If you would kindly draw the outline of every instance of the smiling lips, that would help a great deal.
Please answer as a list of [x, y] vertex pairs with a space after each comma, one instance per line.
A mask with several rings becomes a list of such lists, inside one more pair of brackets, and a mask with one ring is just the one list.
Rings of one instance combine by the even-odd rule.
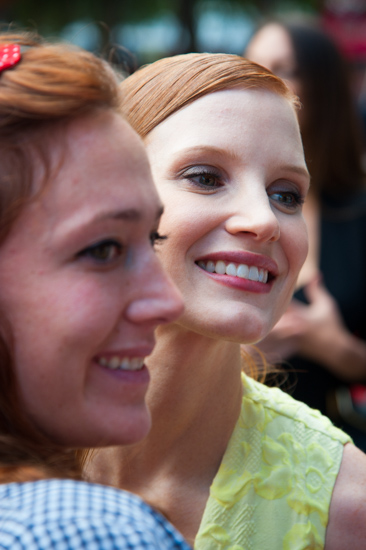
[[232, 262], [227, 262], [220, 260], [215, 262], [211, 260], [207, 261], [200, 260], [197, 263], [199, 267], [210, 273], [215, 273], [221, 275], [227, 275], [262, 283], [267, 283], [269, 274], [268, 270], [255, 266], [251, 266], [244, 264], [236, 264]]
[[114, 356], [109, 358], [102, 356], [97, 359], [98, 363], [102, 366], [112, 370], [116, 370], [135, 371], [143, 369], [145, 358], [143, 357], [122, 357]]

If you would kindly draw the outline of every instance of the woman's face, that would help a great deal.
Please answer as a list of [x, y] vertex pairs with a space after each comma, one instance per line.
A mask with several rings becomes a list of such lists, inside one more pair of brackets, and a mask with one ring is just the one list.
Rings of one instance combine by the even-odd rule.
[[167, 118], [147, 136], [147, 149], [155, 180], [166, 209], [160, 226], [169, 239], [158, 249], [164, 265], [183, 294], [186, 310], [178, 323], [186, 328], [208, 336], [241, 342], [254, 342], [264, 337], [279, 318], [291, 298], [297, 276], [307, 254], [307, 233], [301, 210], [301, 204], [308, 190], [309, 181], [296, 116], [287, 100], [269, 91], [236, 89], [216, 92], [201, 98]]
[[280, 25], [275, 23], [267, 24], [257, 32], [251, 40], [248, 45], [245, 52], [245, 57], [265, 67], [286, 82], [291, 90], [298, 96], [302, 96], [301, 84], [297, 72], [297, 65], [291, 39], [285, 28]]
[[[61, 167], [37, 199], [25, 207], [0, 250], [0, 306], [10, 324], [14, 340], [14, 358], [21, 402], [28, 416], [38, 428], [56, 442], [69, 446], [90, 446], [133, 442], [145, 436], [150, 426], [150, 417], [145, 405], [145, 395], [150, 378], [143, 359], [152, 352], [154, 344], [154, 330], [158, 323], [172, 322], [182, 310], [182, 301], [172, 283], [167, 279], [153, 250], [161, 209], [161, 204], [153, 185], [146, 155], [139, 138], [117, 114], [102, 113], [96, 116], [75, 121], [66, 129], [66, 150]], [[55, 163], [60, 159], [60, 151], [53, 146], [51, 153]]]

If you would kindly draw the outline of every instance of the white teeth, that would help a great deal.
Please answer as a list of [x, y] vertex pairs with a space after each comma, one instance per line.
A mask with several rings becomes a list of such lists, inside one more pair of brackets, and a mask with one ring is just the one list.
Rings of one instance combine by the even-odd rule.
[[236, 264], [230, 263], [226, 268], [226, 274], [229, 275], [233, 276], [237, 276], [237, 269], [235, 265]]
[[112, 369], [117, 369], [120, 365], [120, 360], [119, 358], [115, 356], [110, 359], [107, 366]]
[[268, 272], [266, 270], [260, 269], [259, 270], [259, 282], [261, 282], [266, 283], [268, 279]]
[[99, 364], [108, 368], [112, 370], [127, 370], [134, 371], [139, 370], [143, 367], [144, 363], [144, 358], [139, 357], [131, 358], [114, 356], [108, 359], [103, 356], [97, 359]]
[[120, 368], [123, 370], [128, 370], [131, 363], [131, 367], [133, 362], [126, 358], [125, 358], [121, 361], [120, 366]]
[[226, 266], [225, 262], [221, 261], [217, 261], [215, 265], [215, 272], [219, 274], [225, 274], [226, 272]]
[[199, 267], [211, 273], [216, 273], [222, 275], [226, 274], [230, 276], [234, 276], [245, 279], [248, 279], [256, 282], [267, 283], [268, 279], [268, 271], [264, 269], [253, 266], [249, 266], [245, 264], [235, 264], [231, 262], [227, 264], [223, 261], [216, 261], [218, 262], [208, 261], [206, 262], [202, 260], [198, 262]]
[[211, 261], [208, 261], [206, 266], [206, 270], [212, 273], [215, 272], [215, 263]]
[[254, 266], [251, 266], [249, 269], [248, 279], [254, 281], [258, 281], [259, 279], [259, 275], [258, 268]]
[[248, 277], [249, 272], [249, 268], [248, 266], [244, 264], [240, 264], [237, 269], [237, 275], [238, 277], [247, 279]]

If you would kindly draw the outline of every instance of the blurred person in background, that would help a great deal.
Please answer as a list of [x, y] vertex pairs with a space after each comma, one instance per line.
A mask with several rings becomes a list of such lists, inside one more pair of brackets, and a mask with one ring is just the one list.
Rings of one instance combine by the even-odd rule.
[[303, 106], [298, 113], [306, 160], [311, 177], [310, 191], [303, 209], [309, 235], [309, 254], [298, 278], [297, 290], [287, 311], [260, 347], [271, 361], [278, 363], [285, 362], [288, 368], [296, 372], [297, 383], [293, 392], [294, 397], [323, 412], [350, 434], [359, 447], [366, 450], [366, 392], [363, 385], [366, 381], [366, 206], [365, 177], [362, 165], [362, 139], [345, 62], [334, 43], [323, 31], [309, 24], [287, 24], [283, 22], [269, 22], [262, 26], [251, 39], [244, 54], [248, 58], [268, 68], [283, 79], [299, 97]]

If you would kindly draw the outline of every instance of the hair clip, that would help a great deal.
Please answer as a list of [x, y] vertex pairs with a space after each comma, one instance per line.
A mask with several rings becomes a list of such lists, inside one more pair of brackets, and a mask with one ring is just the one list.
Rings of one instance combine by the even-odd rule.
[[19, 62], [21, 58], [20, 46], [17, 44], [6, 44], [0, 47], [0, 72], [13, 66]]

